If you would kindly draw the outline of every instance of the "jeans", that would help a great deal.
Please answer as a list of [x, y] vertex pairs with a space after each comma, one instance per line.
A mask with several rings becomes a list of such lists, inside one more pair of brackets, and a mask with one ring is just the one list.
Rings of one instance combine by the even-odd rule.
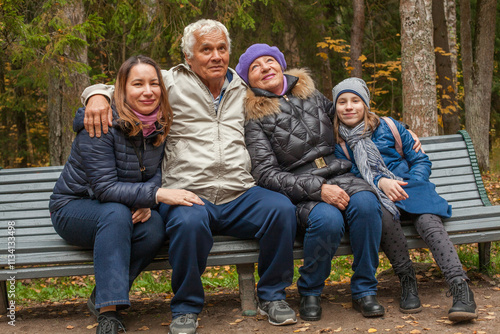
[[351, 290], [353, 299], [358, 299], [370, 295], [375, 295], [377, 290], [377, 280], [375, 276], [379, 261], [378, 254], [382, 228], [380, 203], [373, 193], [366, 191], [362, 191], [351, 196], [348, 206], [344, 212], [329, 204], [322, 202], [316, 205], [309, 215], [303, 247], [304, 251], [304, 265], [299, 269], [300, 277], [297, 283], [299, 294], [306, 296], [311, 295], [320, 296], [323, 289], [325, 280], [329, 277], [331, 270], [331, 261], [338, 247], [347, 227], [354, 259], [352, 266], [354, 273], [351, 279]]
[[132, 224], [132, 212], [127, 206], [117, 203], [102, 203], [97, 200], [85, 199], [79, 199], [70, 202], [51, 214], [52, 222], [57, 233], [70, 244], [86, 248], [93, 249], [95, 280], [96, 280], [96, 309], [107, 306], [116, 305], [124, 307], [130, 306], [129, 291], [134, 280], [147, 265], [152, 261], [165, 240], [164, 222], [157, 211], [151, 210], [151, 217], [147, 222]]
[[284, 195], [255, 186], [236, 199], [228, 203], [216, 205], [204, 200], [205, 205], [177, 206], [160, 205], [160, 212], [166, 223], [166, 233], [170, 243], [169, 250], [169, 260], [172, 267], [172, 288], [175, 295], [171, 301], [172, 318], [175, 318], [183, 314], [191, 313], [200, 314], [204, 301], [204, 292], [200, 277], [205, 270], [208, 255], [213, 244], [213, 234], [233, 236], [244, 239], [258, 239], [260, 246], [258, 272], [260, 279], [257, 286], [258, 297], [265, 300], [278, 300], [285, 299], [285, 288], [293, 282], [293, 247], [296, 231], [295, 207]]

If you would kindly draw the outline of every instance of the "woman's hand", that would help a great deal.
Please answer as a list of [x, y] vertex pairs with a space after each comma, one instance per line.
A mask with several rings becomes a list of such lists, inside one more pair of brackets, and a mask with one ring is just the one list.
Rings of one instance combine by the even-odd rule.
[[345, 191], [338, 186], [334, 185], [323, 184], [321, 188], [321, 197], [323, 201], [329, 204], [334, 206], [340, 210], [345, 210], [349, 202], [350, 198]]
[[157, 193], [157, 198], [158, 202], [161, 202], [170, 205], [179, 205], [192, 206], [193, 204], [204, 205], [204, 203], [197, 195], [192, 192], [186, 190], [180, 189], [172, 189], [160, 188]]
[[378, 186], [387, 196], [393, 202], [407, 199], [409, 197], [402, 187], [403, 186], [408, 184], [407, 182], [389, 179], [387, 178], [381, 178], [379, 181]]
[[132, 210], [132, 220], [133, 224], [135, 224], [141, 222], [143, 223], [147, 221], [151, 216], [151, 212], [150, 208], [140, 208], [135, 210]]
[[111, 127], [112, 125], [112, 110], [110, 106], [109, 102], [105, 96], [101, 95], [94, 95], [88, 99], [85, 111], [84, 124], [85, 128], [88, 132], [90, 137], [94, 137], [94, 135], [100, 138], [101, 134], [101, 125], [102, 127], [102, 131], [105, 135], [108, 131], [108, 126]]
[[412, 147], [417, 154], [420, 150], [422, 153], [426, 153], [425, 152], [422, 147], [421, 143], [417, 135], [412, 131], [408, 129], [408, 131], [411, 135], [415, 142], [414, 146]]

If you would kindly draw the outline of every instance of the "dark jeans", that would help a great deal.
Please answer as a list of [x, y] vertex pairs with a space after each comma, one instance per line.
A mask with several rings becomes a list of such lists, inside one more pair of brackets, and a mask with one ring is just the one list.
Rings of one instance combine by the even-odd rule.
[[373, 193], [366, 191], [362, 191], [351, 196], [349, 203], [344, 213], [332, 205], [322, 202], [315, 206], [309, 215], [307, 228], [304, 241], [304, 264], [299, 270], [301, 275], [297, 283], [300, 295], [312, 295], [319, 296], [323, 289], [325, 280], [329, 277], [331, 270], [331, 261], [337, 249], [344, 234], [347, 224], [354, 260], [352, 266], [354, 273], [351, 279], [351, 290], [353, 299], [358, 299], [370, 295], [375, 295], [377, 290], [377, 280], [375, 276], [379, 261], [378, 254], [382, 228], [380, 203]]
[[130, 306], [129, 290], [134, 280], [139, 274], [154, 258], [159, 249], [164, 242], [165, 234], [164, 222], [157, 211], [152, 210], [150, 219], [144, 223], [132, 224], [132, 215], [130, 209], [124, 205], [117, 203], [102, 203], [97, 200], [82, 199], [71, 201], [51, 215], [52, 222], [57, 233], [70, 244], [86, 248], [93, 249], [94, 266], [96, 285], [96, 309], [112, 305]]
[[266, 300], [276, 300], [285, 299], [285, 288], [293, 282], [293, 246], [296, 230], [295, 206], [284, 195], [259, 187], [253, 187], [236, 199], [226, 204], [216, 205], [204, 200], [205, 205], [181, 206], [170, 206], [161, 204], [160, 213], [165, 220], [167, 237], [170, 241], [169, 250], [169, 260], [172, 267], [172, 289], [175, 294], [171, 302], [172, 318], [189, 313], [200, 314], [204, 301], [204, 291], [200, 277], [206, 268], [207, 258], [213, 244], [213, 234], [227, 235], [245, 239], [259, 239], [260, 249], [258, 271], [260, 278], [257, 288], [257, 293], [260, 298]]

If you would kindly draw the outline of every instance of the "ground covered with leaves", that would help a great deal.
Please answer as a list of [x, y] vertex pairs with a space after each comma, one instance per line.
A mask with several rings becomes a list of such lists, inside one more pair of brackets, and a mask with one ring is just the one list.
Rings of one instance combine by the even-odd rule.
[[[352, 309], [350, 290], [347, 280], [339, 283], [331, 281], [325, 288], [322, 302], [323, 308], [323, 318], [317, 322], [300, 321], [295, 325], [280, 327], [271, 326], [263, 316], [246, 317], [241, 316], [238, 293], [234, 290], [226, 290], [208, 294], [203, 312], [199, 316], [199, 334], [211, 333], [390, 333], [421, 334], [425, 333], [476, 334], [492, 334], [499, 333], [500, 297], [500, 285], [488, 276], [477, 274], [471, 275], [472, 285], [478, 307], [479, 319], [466, 323], [452, 324], [447, 318], [447, 313], [452, 302], [451, 298], [446, 297], [447, 287], [439, 270], [433, 263], [421, 263], [416, 265], [419, 288], [423, 309], [421, 313], [410, 315], [400, 313], [398, 309], [399, 283], [392, 270], [387, 270], [379, 274], [379, 299], [386, 309], [386, 315], [379, 318], [365, 318]], [[95, 333], [97, 322], [89, 313], [83, 298], [55, 302], [33, 303], [18, 309], [15, 328], [9, 325], [5, 316], [0, 318], [0, 333], [32, 334], [67, 333]], [[132, 307], [123, 313], [128, 333], [167, 333], [171, 317], [169, 306], [171, 296], [167, 294], [144, 298], [139, 295], [132, 295]], [[288, 302], [298, 312], [298, 293], [294, 287], [288, 290]]]

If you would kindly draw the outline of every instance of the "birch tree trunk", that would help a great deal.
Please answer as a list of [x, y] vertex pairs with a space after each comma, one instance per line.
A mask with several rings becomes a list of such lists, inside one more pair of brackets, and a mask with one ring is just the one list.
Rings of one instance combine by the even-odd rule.
[[[489, 140], [491, 100], [494, 52], [496, 11], [496, 0], [478, 0], [476, 6], [476, 18], [473, 24], [471, 14], [471, 5], [469, 0], [460, 0], [461, 24], [460, 28], [461, 36], [461, 47], [464, 82], [465, 104], [465, 120], [466, 128], [469, 133], [474, 144], [480, 169], [484, 171], [489, 170]], [[471, 34], [474, 29], [474, 35]]]
[[[50, 161], [51, 165], [64, 165], [71, 150], [71, 145], [74, 138], [74, 133], [72, 129], [73, 116], [76, 109], [80, 104], [79, 97], [84, 88], [89, 85], [89, 80], [86, 74], [79, 73], [68, 68], [65, 63], [74, 62], [87, 63], [87, 47], [80, 50], [73, 50], [67, 49], [57, 62], [58, 71], [51, 72], [48, 91], [48, 104], [47, 106], [49, 118], [49, 143]], [[73, 26], [83, 23], [84, 17], [84, 9], [82, 0], [70, 1], [57, 13], [66, 24]]]
[[365, 16], [364, 12], [365, 8], [364, 4], [364, 0], [353, 0], [353, 7], [354, 15], [352, 24], [351, 29], [351, 40], [350, 59], [350, 63], [352, 68], [351, 77], [355, 77], [362, 78], [362, 63], [359, 59], [362, 54], [363, 41], [365, 20]]
[[401, 29], [401, 51], [403, 98], [403, 119], [418, 136], [432, 136], [438, 134], [437, 115], [435, 56], [434, 57], [432, 13], [432, 0], [400, 0]]

